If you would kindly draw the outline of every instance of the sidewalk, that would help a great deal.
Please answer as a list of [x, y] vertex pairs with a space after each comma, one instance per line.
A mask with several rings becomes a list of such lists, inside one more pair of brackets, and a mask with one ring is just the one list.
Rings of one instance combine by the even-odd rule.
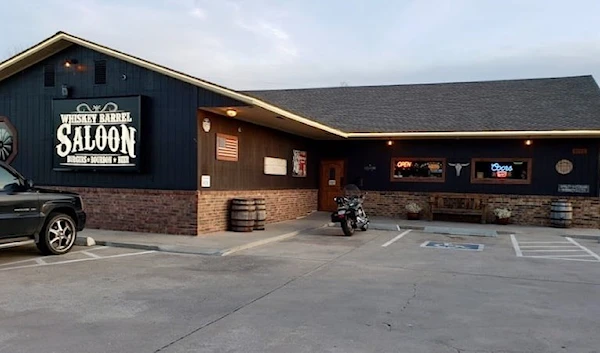
[[[99, 245], [171, 252], [218, 256], [223, 256], [247, 249], [286, 239], [311, 230], [326, 226], [340, 226], [330, 222], [330, 212], [316, 212], [301, 219], [270, 224], [266, 225], [265, 230], [246, 233], [226, 231], [210, 233], [198, 236], [187, 236], [91, 229], [86, 229], [78, 235], [78, 241], [79, 245]], [[600, 240], [600, 230], [596, 229], [542, 227], [531, 226], [484, 224], [419, 220], [415, 221], [384, 217], [371, 217], [370, 229], [376, 230], [399, 231], [410, 229], [433, 233], [496, 237], [502, 234], [526, 234], [544, 236], [553, 235], [584, 239]]]
[[496, 236], [500, 234], [525, 234], [565, 236], [574, 238], [598, 240], [600, 242], [600, 229], [578, 228], [560, 228], [536, 226], [516, 225], [481, 224], [473, 223], [451, 222], [420, 220], [412, 220], [396, 219], [376, 216], [371, 218], [371, 229], [390, 230], [411, 229], [443, 233], [488, 236]]
[[99, 245], [181, 253], [218, 256], [223, 256], [247, 249], [292, 237], [302, 232], [326, 226], [329, 220], [329, 214], [317, 212], [300, 219], [269, 224], [265, 225], [265, 230], [249, 232], [238, 232], [226, 231], [209, 233], [198, 236], [186, 236], [166, 234], [158, 234], [92, 229], [86, 229], [78, 235], [80, 243], [86, 244], [89, 238], [93, 239], [95, 244]]

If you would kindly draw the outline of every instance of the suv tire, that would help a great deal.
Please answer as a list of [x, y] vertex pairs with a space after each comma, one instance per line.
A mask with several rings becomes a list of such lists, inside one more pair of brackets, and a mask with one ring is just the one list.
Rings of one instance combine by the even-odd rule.
[[36, 245], [40, 252], [46, 255], [60, 255], [68, 253], [73, 248], [77, 234], [77, 230], [74, 219], [65, 213], [51, 213], [48, 217], [44, 225], [40, 234], [39, 241]]

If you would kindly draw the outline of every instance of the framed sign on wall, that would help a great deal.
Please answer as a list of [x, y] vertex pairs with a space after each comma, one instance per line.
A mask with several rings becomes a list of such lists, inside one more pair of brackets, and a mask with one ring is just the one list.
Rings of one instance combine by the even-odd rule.
[[292, 177], [307, 177], [307, 152], [299, 150], [293, 150], [293, 164]]
[[140, 165], [141, 96], [126, 97], [95, 98], [85, 99], [54, 99], [52, 108], [54, 121], [53, 164], [55, 170], [99, 170], [122, 171], [139, 171]]

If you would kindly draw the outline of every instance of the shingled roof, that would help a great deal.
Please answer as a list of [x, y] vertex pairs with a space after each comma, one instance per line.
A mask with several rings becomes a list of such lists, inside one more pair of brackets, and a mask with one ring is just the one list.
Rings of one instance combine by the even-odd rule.
[[276, 90], [249, 91], [243, 92], [286, 110], [348, 133], [373, 132], [430, 132], [477, 131], [541, 131], [564, 130], [600, 130], [600, 89], [591, 75], [571, 77], [475, 82], [428, 84], [346, 87]]

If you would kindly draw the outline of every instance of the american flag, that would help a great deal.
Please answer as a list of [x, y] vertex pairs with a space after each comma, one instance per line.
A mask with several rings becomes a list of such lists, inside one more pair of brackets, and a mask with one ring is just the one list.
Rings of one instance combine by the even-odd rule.
[[217, 160], [234, 161], [238, 161], [238, 138], [235, 136], [221, 134], [217, 134]]

